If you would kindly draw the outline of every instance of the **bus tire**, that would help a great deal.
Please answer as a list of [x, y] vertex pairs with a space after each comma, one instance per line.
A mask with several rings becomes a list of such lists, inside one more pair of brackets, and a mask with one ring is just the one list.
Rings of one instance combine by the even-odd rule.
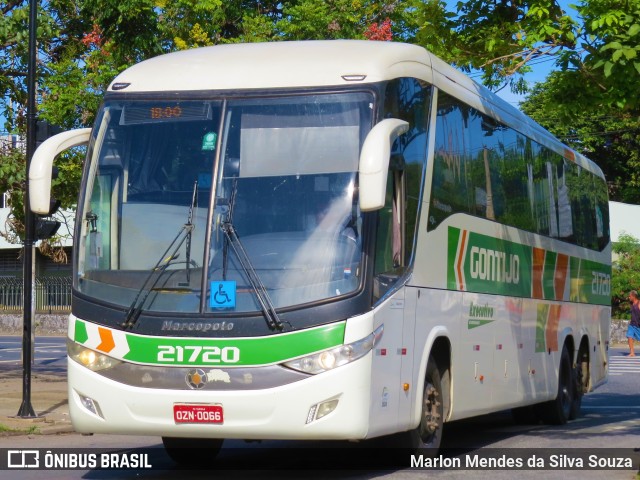
[[577, 362], [573, 369], [573, 380], [574, 390], [569, 419], [572, 420], [577, 418], [580, 414], [582, 398], [585, 391], [589, 376], [589, 368], [588, 355], [585, 354], [584, 351], [580, 350], [578, 356]]
[[210, 466], [212, 461], [218, 454], [224, 441], [223, 439], [196, 438], [162, 437], [162, 441], [166, 452], [173, 461], [180, 465], [189, 466], [202, 466], [200, 467]]
[[556, 399], [541, 404], [542, 410], [542, 417], [547, 423], [557, 425], [563, 425], [570, 419], [572, 409], [575, 405], [574, 400], [576, 387], [575, 370], [572, 366], [571, 358], [568, 350], [565, 344], [563, 348], [560, 361], [558, 376], [558, 389]]
[[409, 431], [410, 443], [412, 449], [428, 450], [425, 455], [436, 455], [441, 443], [444, 423], [444, 396], [441, 373], [434, 359], [430, 357], [427, 364], [424, 387], [422, 398], [422, 407], [421, 411], [420, 422], [414, 430]]

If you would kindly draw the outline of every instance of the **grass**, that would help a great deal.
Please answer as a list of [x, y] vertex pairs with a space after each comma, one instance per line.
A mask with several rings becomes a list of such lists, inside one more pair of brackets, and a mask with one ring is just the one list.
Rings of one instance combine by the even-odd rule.
[[23, 434], [39, 434], [40, 430], [38, 426], [32, 425], [27, 428], [13, 428], [6, 425], [0, 423], [0, 436], [4, 435]]

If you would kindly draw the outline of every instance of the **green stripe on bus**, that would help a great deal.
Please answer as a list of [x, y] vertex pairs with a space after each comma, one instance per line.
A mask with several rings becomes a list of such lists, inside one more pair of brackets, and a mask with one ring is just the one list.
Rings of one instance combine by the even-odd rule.
[[76, 319], [75, 322], [74, 337], [74, 341], [82, 344], [88, 340], [88, 335], [86, 325], [82, 320]]
[[274, 364], [341, 345], [344, 339], [345, 321], [320, 327], [290, 333], [250, 338], [193, 338], [155, 337], [130, 334], [126, 336], [130, 351], [122, 358], [131, 362], [160, 365], [217, 366], [253, 366]]
[[458, 286], [456, 282], [455, 268], [456, 264], [458, 244], [460, 237], [460, 229], [452, 227], [449, 227], [448, 232], [448, 251], [447, 274], [447, 288], [451, 290], [457, 290]]
[[556, 252], [546, 251], [545, 255], [545, 259], [542, 280], [543, 295], [545, 299], [553, 300], [556, 299], [555, 292], [555, 287], [554, 283], [555, 279], [555, 271], [557, 255]]
[[537, 353], [541, 352], [545, 352], [546, 346], [546, 339], [545, 337], [549, 311], [550, 307], [549, 304], [541, 304], [543, 303], [537, 305], [536, 330], [535, 350]]
[[571, 287], [570, 300], [576, 302], [597, 304], [604, 305], [610, 305], [611, 271], [611, 266], [592, 261], [583, 259], [576, 259], [578, 262], [571, 262], [572, 266], [577, 263], [578, 267], [574, 273], [572, 268], [571, 279]]

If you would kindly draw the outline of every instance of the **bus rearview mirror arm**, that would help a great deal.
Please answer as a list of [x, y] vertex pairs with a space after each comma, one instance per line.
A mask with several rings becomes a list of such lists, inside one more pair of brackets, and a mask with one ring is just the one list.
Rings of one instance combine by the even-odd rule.
[[387, 177], [391, 153], [391, 146], [397, 137], [406, 132], [409, 128], [408, 122], [397, 119], [384, 119], [373, 127], [365, 139], [359, 159], [359, 202], [361, 211], [373, 211], [382, 208], [385, 202]]
[[46, 215], [50, 209], [51, 188], [53, 160], [57, 155], [66, 150], [75, 147], [89, 143], [91, 128], [84, 128], [63, 132], [51, 137], [42, 143], [35, 151], [32, 158], [29, 170], [29, 206], [32, 211], [37, 214]]

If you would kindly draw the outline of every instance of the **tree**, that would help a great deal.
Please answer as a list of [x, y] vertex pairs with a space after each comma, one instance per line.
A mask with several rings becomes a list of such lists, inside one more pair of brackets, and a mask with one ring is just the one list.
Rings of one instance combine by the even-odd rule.
[[628, 110], [603, 106], [575, 111], [568, 108], [574, 100], [579, 103], [583, 89], [574, 88], [568, 91], [565, 76], [580, 76], [578, 72], [558, 72], [551, 74], [545, 82], [536, 85], [521, 106], [523, 111], [567, 144], [596, 162], [603, 170], [608, 182], [610, 199], [627, 203], [640, 203], [640, 110]]
[[627, 301], [627, 296], [629, 291], [638, 289], [640, 285], [640, 241], [636, 238], [629, 234], [624, 233], [620, 235], [618, 242], [613, 244], [613, 252], [616, 258], [613, 263], [612, 270], [611, 288], [613, 316], [617, 317], [628, 315], [630, 306]]
[[562, 57], [563, 71], [572, 68], [583, 73], [582, 80], [586, 80], [590, 86], [590, 92], [595, 93], [595, 97], [591, 95], [583, 100], [589, 103], [629, 110], [640, 108], [640, 99], [637, 94], [640, 76], [640, 0], [586, 0], [577, 8], [583, 23], [581, 48]]
[[530, 63], [548, 58], [556, 58], [562, 51], [575, 49], [579, 29], [575, 20], [563, 10], [556, 0], [503, 0], [492, 2], [481, 0], [457, 1], [455, 12], [447, 10], [447, 4], [438, 0], [432, 0], [418, 3], [418, 29], [416, 41], [464, 71], [481, 70], [484, 84], [493, 89], [501, 88], [509, 84], [515, 92], [524, 92], [528, 88], [523, 76], [531, 70]]
[[528, 1], [518, 0], [502, 0], [495, 2], [480, 0], [458, 1], [454, 11], [447, 11], [447, 4], [437, 1], [420, 2], [418, 9], [418, 30], [415, 40], [465, 71], [481, 70], [484, 85], [496, 90], [508, 84], [516, 92], [527, 92], [531, 88], [524, 80], [532, 62], [542, 61], [546, 58], [555, 62], [557, 69], [542, 85], [534, 87], [521, 109], [574, 148], [591, 158], [603, 168], [609, 182], [611, 199], [640, 204], [640, 97], [637, 93], [640, 82], [640, 0], [584, 0], [576, 6], [574, 16], [568, 15], [555, 0]]
[[[26, 129], [26, 79], [28, 59], [28, 29], [29, 3], [25, 0], [0, 1], [0, 46], [0, 110], [6, 122], [0, 129], [25, 137]], [[38, 94], [41, 105], [47, 103], [47, 90], [43, 86], [47, 77], [51, 72], [47, 67], [56, 65], [77, 51], [86, 23], [78, 13], [75, 2], [68, 0], [57, 0], [39, 4], [37, 38], [38, 72], [37, 83], [40, 87]], [[0, 154], [0, 191], [9, 193], [12, 212], [10, 218], [13, 228], [9, 233], [9, 238], [19, 239], [23, 229], [24, 217], [23, 201], [25, 176], [25, 148], [4, 149]], [[58, 184], [63, 185], [68, 176], [79, 177], [80, 162], [62, 162], [61, 174]], [[69, 207], [71, 196], [62, 194], [63, 198]], [[67, 123], [72, 123], [71, 115], [58, 115], [68, 119]]]
[[477, 69], [482, 72], [483, 83], [494, 90], [509, 84], [514, 91], [523, 93], [529, 89], [524, 75], [531, 70], [531, 64], [548, 59], [554, 61], [559, 70], [575, 73], [562, 78], [566, 92], [580, 92], [580, 98], [574, 100], [567, 108], [574, 113], [594, 105], [633, 110], [640, 105], [637, 89], [640, 79], [640, 0], [584, 0], [575, 6], [576, 13], [570, 16], [556, 0], [501, 0], [494, 2], [483, 0], [458, 1], [453, 12], [447, 9], [449, 5], [439, 0], [429, 0], [415, 5], [417, 31], [415, 40], [446, 60], [467, 72]]
[[640, 110], [640, 99], [637, 93], [640, 77], [640, 0], [599, 0], [582, 3], [577, 9], [582, 26], [580, 32], [580, 41], [573, 50], [564, 51], [558, 58], [559, 71], [553, 74], [551, 89], [556, 99], [562, 99], [555, 110], [567, 119], [571, 119], [581, 114], [592, 115], [601, 115], [603, 111], [607, 114], [612, 111], [623, 111], [635, 116]]
[[[395, 40], [418, 43], [467, 72], [481, 70], [484, 84], [495, 90], [509, 84], [513, 90], [522, 92], [528, 89], [525, 76], [532, 62], [550, 58], [555, 59], [564, 74], [555, 78], [557, 95], [561, 96], [563, 108], [556, 108], [559, 118], [576, 118], [581, 111], [593, 112], [605, 109], [606, 115], [614, 108], [623, 109], [626, 115], [615, 124], [623, 131], [633, 121], [640, 97], [635, 94], [640, 74], [640, 64], [637, 58], [640, 23], [640, 0], [585, 0], [577, 6], [577, 16], [568, 15], [556, 0], [461, 0], [455, 5], [439, 0], [279, 0], [85, 0], [53, 0], [41, 3], [39, 14], [39, 108], [42, 118], [66, 128], [90, 125], [104, 91], [112, 78], [126, 67], [152, 56], [181, 49], [224, 43], [308, 39], [353, 38], [379, 40]], [[0, 0], [0, 109], [7, 120], [5, 130], [24, 135], [25, 76], [27, 60], [27, 0]], [[21, 193], [20, 163], [25, 160], [15, 152], [0, 158], [1, 172], [7, 173], [0, 181], [0, 190], [11, 191], [17, 207]], [[57, 188], [62, 190], [63, 206], [73, 206], [80, 167], [79, 156], [67, 159]], [[605, 155], [611, 148], [606, 142], [601, 145], [594, 141], [588, 147]], [[620, 165], [624, 164], [623, 155], [635, 145], [631, 144], [618, 152]], [[622, 178], [623, 168], [615, 167], [617, 178]], [[582, 135], [586, 128], [567, 135]], [[579, 141], [585, 147], [588, 143], [581, 136]]]

